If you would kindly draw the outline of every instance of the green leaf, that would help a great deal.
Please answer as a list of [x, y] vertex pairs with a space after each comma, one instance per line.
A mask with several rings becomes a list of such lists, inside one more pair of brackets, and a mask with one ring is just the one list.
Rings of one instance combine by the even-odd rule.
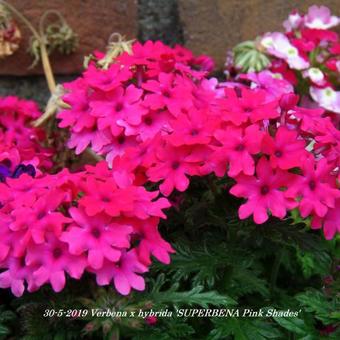
[[237, 296], [243, 295], [256, 292], [265, 297], [269, 297], [269, 292], [268, 285], [267, 281], [259, 277], [260, 272], [255, 269], [244, 269], [236, 267], [233, 273], [232, 279], [234, 283], [231, 286], [235, 292]]
[[176, 291], [172, 288], [166, 291], [152, 293], [149, 297], [153, 300], [160, 304], [165, 303], [170, 303], [174, 305], [196, 305], [200, 306], [204, 308], [208, 308], [208, 306], [231, 306], [236, 304], [236, 301], [229, 297], [224, 295], [222, 295], [215, 291], [210, 291], [204, 292], [204, 287], [200, 286], [197, 286], [189, 291]]
[[229, 336], [233, 335], [235, 340], [253, 340], [274, 339], [278, 339], [282, 335], [280, 331], [273, 324], [268, 321], [263, 321], [255, 319], [235, 318], [231, 318], [227, 319], [214, 319], [213, 321], [215, 328], [210, 333], [208, 339], [211, 340], [215, 340], [224, 339]]
[[9, 335], [10, 331], [9, 328], [4, 325], [1, 325], [0, 323], [0, 336]]
[[311, 289], [306, 292], [297, 295], [296, 298], [305, 308], [305, 311], [315, 313], [315, 317], [321, 321], [325, 324], [331, 324], [335, 322], [340, 320], [340, 313], [338, 312], [340, 309], [340, 302], [339, 298], [335, 295], [331, 298], [326, 297], [323, 293], [315, 289]]
[[173, 317], [175, 318], [163, 319], [157, 324], [157, 327], [152, 327], [148, 326], [143, 329], [138, 331], [138, 333], [131, 339], [136, 340], [162, 340], [185, 339], [190, 339], [195, 337], [192, 336], [195, 332], [194, 328], [187, 323], [185, 319]]
[[270, 62], [269, 58], [265, 54], [258, 50], [254, 41], [247, 41], [237, 45], [233, 50], [234, 56], [234, 61], [236, 66], [241, 69], [242, 72], [249, 72], [254, 71], [258, 72], [264, 69]]
[[273, 318], [279, 325], [287, 330], [292, 332], [295, 334], [306, 336], [315, 333], [315, 330], [307, 325], [304, 320], [299, 318], [294, 317], [288, 318], [290, 317], [273, 317]]

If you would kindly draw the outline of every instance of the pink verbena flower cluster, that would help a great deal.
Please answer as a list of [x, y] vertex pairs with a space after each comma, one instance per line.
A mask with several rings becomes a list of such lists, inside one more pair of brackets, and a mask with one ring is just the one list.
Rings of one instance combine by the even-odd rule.
[[[340, 192], [337, 185], [337, 178], [339, 174], [339, 132], [322, 109], [305, 109], [297, 106], [298, 97], [292, 93], [292, 87], [284, 80], [276, 80], [268, 74], [271, 80], [270, 86], [264, 87], [260, 77], [255, 87], [250, 88], [244, 84], [232, 83], [218, 83], [216, 79], [208, 79], [190, 70], [190, 78], [184, 74], [182, 66], [174, 66], [171, 74], [159, 69], [158, 52], [147, 48], [151, 43], [143, 46], [138, 44], [132, 55], [125, 54], [111, 67], [117, 67], [119, 60], [129, 60], [125, 63], [132, 66], [126, 72], [137, 71], [136, 62], [142, 60], [144, 68], [143, 77], [138, 77], [139, 87], [126, 82], [118, 92], [141, 91], [141, 102], [134, 108], [124, 104], [130, 114], [123, 117], [118, 111], [105, 116], [106, 126], [118, 130], [125, 137], [121, 141], [122, 149], [112, 152], [112, 143], [106, 150], [112, 154], [108, 157], [114, 179], [122, 186], [150, 183], [158, 183], [161, 194], [168, 196], [175, 190], [182, 192], [188, 188], [191, 176], [204, 176], [214, 172], [218, 177], [229, 176], [237, 182], [229, 192], [238, 197], [242, 197], [247, 201], [238, 209], [241, 220], [253, 215], [255, 223], [264, 223], [271, 215], [283, 219], [292, 209], [297, 209], [303, 218], [311, 217], [313, 228], [323, 228], [326, 238], [331, 239], [340, 228], [340, 221], [336, 212], [340, 203]], [[83, 78], [76, 80], [71, 86], [77, 86], [64, 98], [75, 98], [78, 90], [77, 82], [83, 83], [85, 76], [87, 83], [98, 83], [98, 72], [106, 74], [112, 71], [97, 70], [92, 65]], [[80, 121], [83, 113], [76, 110], [76, 102], [69, 111], [64, 111], [59, 115], [63, 126], [66, 119]], [[79, 145], [88, 145], [88, 136], [71, 132], [71, 142], [77, 139]], [[106, 96], [105, 107], [116, 107], [117, 102], [115, 90]], [[85, 114], [85, 119], [96, 115], [97, 106], [98, 102], [91, 101]], [[102, 136], [104, 131], [95, 123], [92, 133]], [[98, 92], [87, 89], [87, 95], [97, 96]], [[148, 66], [144, 65], [149, 57], [153, 62]], [[126, 142], [133, 135], [134, 143]], [[138, 123], [130, 121], [138, 116]], [[150, 72], [155, 79], [147, 78]], [[152, 118], [145, 123], [144, 117]], [[158, 121], [159, 113], [163, 117]]]
[[107, 161], [111, 164], [116, 155], [120, 155], [129, 147], [135, 147], [156, 135], [159, 131], [166, 131], [169, 127], [166, 123], [172, 118], [176, 118], [181, 112], [202, 104], [210, 99], [203, 96], [205, 83], [202, 79], [206, 72], [211, 70], [213, 66], [211, 59], [205, 56], [195, 58], [190, 51], [180, 46], [171, 48], [161, 43], [149, 41], [143, 45], [137, 42], [132, 46], [132, 54], [125, 53], [120, 56], [106, 69], [96, 68], [96, 63], [92, 61], [82, 77], [63, 86], [69, 91], [62, 99], [73, 108], [61, 111], [57, 116], [61, 121], [58, 126], [71, 128], [71, 137], [67, 146], [75, 148], [77, 155], [89, 146], [97, 153], [106, 156]]
[[[131, 289], [144, 290], [144, 280], [139, 274], [146, 272], [153, 256], [163, 263], [169, 263], [172, 248], [158, 233], [159, 218], [166, 218], [162, 210], [170, 205], [166, 198], [158, 198], [158, 191], [148, 192], [143, 185], [153, 183], [165, 197], [176, 191], [184, 192], [188, 187], [192, 176], [205, 176], [213, 173], [218, 177], [229, 176], [234, 182], [229, 193], [245, 200], [239, 209], [239, 217], [243, 219], [252, 216], [256, 224], [264, 223], [271, 215], [283, 220], [292, 210], [297, 210], [303, 218], [310, 218], [312, 228], [323, 229], [326, 238], [331, 239], [340, 229], [340, 191], [338, 186], [340, 159], [340, 133], [322, 109], [309, 109], [296, 106], [299, 100], [289, 83], [282, 79], [276, 79], [271, 72], [243, 76], [252, 82], [250, 87], [243, 83], [220, 83], [215, 79], [206, 79], [206, 71], [193, 69], [192, 65], [210, 66], [209, 59], [204, 57], [197, 60], [186, 50], [179, 47], [172, 49], [161, 44], [148, 42], [144, 45], [134, 44], [132, 54], [123, 54], [106, 70], [101, 69], [93, 62], [82, 77], [67, 85], [68, 92], [63, 99], [72, 107], [59, 113], [61, 127], [70, 127], [71, 133], [69, 145], [79, 153], [89, 146], [95, 151], [106, 156], [110, 169], [104, 161], [72, 175], [66, 170], [54, 175], [39, 173], [35, 179], [32, 168], [20, 168], [17, 175], [5, 175], [0, 187], [0, 269], [0, 287], [10, 287], [15, 295], [20, 296], [26, 287], [30, 292], [49, 282], [56, 292], [63, 289], [67, 275], [79, 279], [85, 271], [95, 274], [98, 285], [106, 285], [113, 281], [118, 292], [128, 294]], [[19, 146], [21, 136], [15, 136], [12, 143]], [[26, 128], [26, 120], [20, 124]], [[4, 128], [5, 135], [10, 128]]]
[[317, 104], [331, 112], [340, 113], [340, 93], [337, 87], [340, 80], [339, 76], [340, 72], [340, 43], [338, 34], [330, 29], [340, 24], [340, 18], [332, 15], [327, 7], [323, 6], [312, 6], [304, 16], [296, 11], [292, 12], [284, 23], [285, 33], [277, 32], [264, 34], [260, 41], [261, 46], [267, 53], [273, 57], [272, 62], [269, 68], [272, 72], [280, 73], [295, 86], [306, 87], [311, 97]]
[[42, 169], [48, 169], [52, 164], [50, 158], [52, 154], [52, 149], [44, 148], [41, 143], [44, 139], [44, 133], [41, 129], [33, 128], [31, 125], [34, 119], [38, 118], [41, 114], [35, 102], [26, 100], [19, 99], [16, 97], [12, 96], [8, 97], [0, 98], [0, 179], [2, 180], [6, 177], [14, 175], [19, 165], [21, 165], [21, 170], [28, 165], [35, 168]]
[[94, 166], [88, 166], [85, 171], [72, 174], [66, 170], [54, 175], [43, 175], [33, 178], [24, 173], [18, 178], [8, 178], [5, 183], [0, 183], [0, 267], [2, 271], [0, 275], [0, 288], [11, 288], [14, 295], [21, 296], [27, 286], [28, 291], [33, 292], [43, 285], [49, 283], [57, 293], [65, 287], [66, 274], [75, 279], [79, 279], [85, 271], [95, 274], [98, 285], [108, 285], [113, 281], [118, 292], [125, 295], [132, 289], [143, 290], [145, 283], [140, 274], [146, 272], [151, 262], [151, 254], [163, 263], [170, 263], [169, 253], [173, 252], [171, 246], [162, 239], [158, 231], [159, 220], [166, 217], [162, 210], [170, 205], [165, 197], [157, 199], [158, 191], [149, 192], [143, 187], [132, 185], [121, 187], [115, 181], [105, 162], [101, 162]]

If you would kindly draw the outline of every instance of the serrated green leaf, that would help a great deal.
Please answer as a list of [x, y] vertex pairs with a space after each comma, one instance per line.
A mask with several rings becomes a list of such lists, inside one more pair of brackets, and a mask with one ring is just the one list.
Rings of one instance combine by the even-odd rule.
[[340, 306], [340, 302], [338, 297], [334, 296], [333, 299], [327, 297], [321, 292], [314, 289], [306, 292], [298, 294], [295, 298], [305, 307], [305, 311], [315, 313], [315, 317], [321, 321], [325, 324], [331, 324], [334, 322], [339, 320], [339, 314]]
[[274, 320], [281, 326], [289, 331], [290, 331], [296, 334], [306, 336], [312, 334], [315, 330], [308, 327], [303, 319], [291, 317], [292, 318], [284, 317], [273, 317]]
[[204, 308], [208, 308], [208, 306], [231, 306], [236, 304], [236, 301], [229, 297], [218, 293], [215, 291], [211, 291], [203, 292], [204, 288], [201, 286], [195, 286], [192, 290], [188, 291], [173, 291], [173, 289], [167, 291], [159, 292], [155, 292], [150, 294], [150, 298], [154, 300], [158, 303], [170, 303], [174, 305], [196, 305], [200, 306]]
[[274, 339], [278, 339], [282, 335], [280, 331], [273, 324], [268, 321], [264, 321], [255, 319], [237, 318], [230, 318], [226, 319], [212, 319], [215, 326], [215, 329], [210, 332], [208, 339], [211, 340], [215, 340], [224, 339], [229, 336], [233, 334], [235, 340], [255, 340]]
[[10, 332], [9, 328], [4, 325], [1, 325], [0, 323], [0, 336], [4, 336], [9, 334]]

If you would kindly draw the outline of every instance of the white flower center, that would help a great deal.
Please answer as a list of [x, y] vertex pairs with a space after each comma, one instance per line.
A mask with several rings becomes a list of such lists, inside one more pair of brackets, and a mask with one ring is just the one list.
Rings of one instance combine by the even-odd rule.
[[318, 82], [323, 80], [324, 78], [324, 76], [321, 70], [317, 68], [310, 68], [308, 72], [308, 74], [311, 80], [315, 82]]
[[288, 55], [291, 56], [297, 56], [298, 54], [297, 49], [292, 47], [290, 47], [287, 51]]

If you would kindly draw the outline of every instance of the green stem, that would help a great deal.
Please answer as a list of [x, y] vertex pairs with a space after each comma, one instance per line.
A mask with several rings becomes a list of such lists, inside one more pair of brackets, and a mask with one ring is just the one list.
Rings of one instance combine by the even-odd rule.
[[119, 328], [117, 327], [111, 332], [110, 333], [110, 334], [108, 338], [108, 340], [119, 340], [120, 336]]
[[216, 184], [211, 176], [209, 176], [207, 177], [208, 181], [208, 186], [210, 190], [211, 188], [211, 190], [215, 197], [218, 193], [218, 191], [216, 185]]
[[56, 84], [50, 63], [47, 51], [44, 37], [40, 34], [36, 30], [25, 16], [20, 13], [14, 6], [2, 0], [0, 4], [2, 4], [7, 8], [15, 15], [26, 25], [33, 35], [39, 42], [41, 54], [41, 58], [43, 66], [44, 72], [49, 89], [51, 93], [55, 93], [54, 92], [56, 88]]
[[283, 251], [279, 250], [275, 257], [274, 263], [272, 268], [270, 280], [270, 290], [272, 296], [276, 285], [278, 275], [283, 255]]

